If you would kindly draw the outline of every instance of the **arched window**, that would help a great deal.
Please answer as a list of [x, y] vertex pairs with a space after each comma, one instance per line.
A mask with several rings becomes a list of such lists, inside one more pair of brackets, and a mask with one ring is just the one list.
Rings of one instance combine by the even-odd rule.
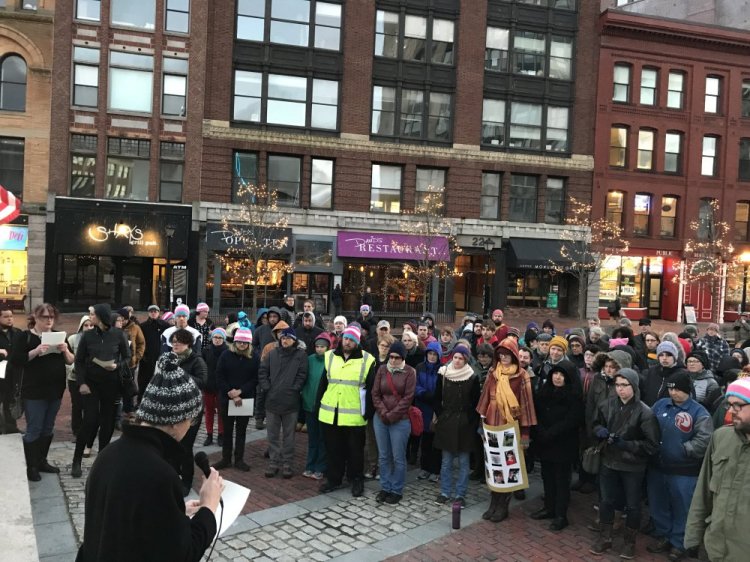
[[25, 111], [25, 107], [27, 76], [27, 67], [23, 58], [17, 55], [9, 55], [0, 61], [0, 110], [21, 111]]

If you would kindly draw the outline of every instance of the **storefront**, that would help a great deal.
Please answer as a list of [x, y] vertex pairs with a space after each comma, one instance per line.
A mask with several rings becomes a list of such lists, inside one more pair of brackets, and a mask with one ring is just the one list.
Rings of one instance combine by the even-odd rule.
[[315, 310], [320, 313], [328, 313], [332, 310], [330, 300], [334, 286], [333, 274], [334, 270], [334, 253], [335, 237], [331, 237], [297, 234], [294, 238], [294, 272], [291, 279], [291, 293], [295, 298], [297, 310], [301, 310], [305, 299], [312, 299], [315, 303]]
[[[293, 245], [291, 229], [272, 229], [268, 234], [268, 239], [263, 242], [264, 247], [273, 249], [266, 253], [267, 257], [255, 265], [249, 257], [253, 254], [246, 250], [242, 241], [245, 235], [241, 225], [233, 225], [226, 227], [220, 223], [207, 223], [206, 228], [207, 271], [206, 278], [206, 298], [215, 310], [236, 310], [252, 308], [253, 296], [257, 291], [257, 307], [265, 307], [280, 304], [286, 291], [287, 275], [290, 270], [290, 261]], [[246, 235], [251, 237], [255, 234], [248, 228]]]
[[154, 302], [166, 306], [170, 299], [167, 284], [167, 259], [173, 268], [173, 298], [179, 296], [188, 302], [195, 298], [189, 282], [190, 274], [197, 266], [188, 256], [197, 256], [197, 248], [190, 252], [192, 210], [190, 206], [103, 201], [68, 198], [56, 198], [54, 210], [54, 222], [47, 225], [47, 248], [45, 282], [45, 299], [56, 303], [64, 310], [85, 310], [89, 305], [99, 302], [106, 302], [116, 306], [128, 304], [142, 310]]
[[12, 309], [23, 310], [28, 289], [27, 276], [27, 261], [28, 227], [24, 225], [0, 225], [0, 300], [5, 306], [9, 305]]

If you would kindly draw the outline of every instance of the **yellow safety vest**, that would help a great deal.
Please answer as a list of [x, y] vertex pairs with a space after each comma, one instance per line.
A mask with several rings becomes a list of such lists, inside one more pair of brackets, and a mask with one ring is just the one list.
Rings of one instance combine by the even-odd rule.
[[363, 358], [345, 361], [343, 357], [335, 354], [333, 350], [328, 350], [325, 355], [325, 362], [327, 366], [328, 387], [321, 400], [319, 421], [332, 425], [338, 411], [337, 426], [363, 426], [367, 424], [363, 416], [363, 405], [361, 398], [360, 389], [364, 389], [366, 376], [374, 361], [374, 357], [363, 350]]

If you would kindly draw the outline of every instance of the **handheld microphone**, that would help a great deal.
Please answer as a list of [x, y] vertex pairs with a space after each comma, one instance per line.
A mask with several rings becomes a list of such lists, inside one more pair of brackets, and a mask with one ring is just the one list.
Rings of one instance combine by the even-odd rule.
[[199, 467], [207, 479], [210, 475], [210, 469], [208, 457], [206, 453], [201, 451], [194, 455], [194, 460], [195, 464]]

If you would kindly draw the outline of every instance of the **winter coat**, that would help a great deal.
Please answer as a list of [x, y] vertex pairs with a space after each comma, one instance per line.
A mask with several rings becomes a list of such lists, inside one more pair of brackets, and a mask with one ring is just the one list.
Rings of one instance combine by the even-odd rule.
[[425, 358], [423, 350], [419, 347], [419, 343], [413, 350], [409, 351], [407, 349], [406, 364], [415, 369], [419, 364], [423, 362]]
[[675, 404], [671, 398], [663, 398], [656, 402], [653, 408], [653, 412], [660, 427], [661, 442], [658, 454], [651, 461], [662, 471], [668, 474], [692, 476], [698, 476], [704, 455], [708, 447], [713, 430], [713, 423], [709, 413], [701, 404], [691, 398], [679, 405]]
[[534, 382], [535, 386], [533, 388], [534, 393], [537, 393], [541, 388], [544, 383], [548, 380], [548, 376], [554, 366], [563, 369], [569, 377], [569, 380], [573, 381], [578, 372], [578, 368], [566, 355], [558, 363], [552, 363], [550, 358], [548, 355], [546, 359], [541, 365], [539, 369], [535, 371], [537, 376]]
[[480, 393], [478, 378], [474, 374], [466, 380], [456, 382], [448, 380], [440, 374], [436, 384], [434, 407], [437, 418], [433, 448], [454, 453], [469, 453], [474, 451], [479, 420], [476, 408]]
[[431, 431], [430, 428], [434, 411], [434, 403], [437, 383], [439, 378], [437, 370], [440, 367], [440, 363], [430, 364], [425, 361], [418, 366], [416, 370], [415, 405], [419, 408], [422, 414], [425, 431]]
[[295, 328], [295, 333], [298, 339], [304, 342], [306, 349], [306, 354], [309, 356], [315, 354], [315, 347], [314, 342], [323, 331], [320, 327], [314, 326], [310, 329], [307, 329], [300, 325], [301, 326]]
[[[269, 343], [276, 341], [273, 335], [273, 327], [269, 324], [257, 325], [253, 335], [253, 345], [256, 349], [261, 350]], [[281, 317], [281, 310], [277, 307], [270, 307], [267, 314], [274, 313], [280, 317]]]
[[123, 436], [98, 453], [86, 483], [84, 539], [75, 562], [134, 562], [158, 560], [162, 562], [198, 562], [210, 545], [217, 530], [214, 514], [204, 506], [190, 519], [186, 514], [179, 471], [185, 453], [181, 445], [165, 432], [153, 427], [123, 425]]
[[206, 363], [200, 354], [195, 351], [191, 350], [189, 355], [185, 358], [180, 358], [179, 364], [183, 371], [193, 379], [200, 390], [205, 390], [208, 377], [208, 369]]
[[202, 348], [201, 351], [206, 349], [212, 344], [211, 339], [211, 334], [215, 327], [213, 322], [207, 318], [203, 324], [198, 323], [194, 317], [189, 321], [188, 325], [199, 332], [201, 336], [201, 344]]
[[219, 359], [223, 352], [230, 348], [228, 346], [225, 342], [220, 346], [216, 346], [212, 344], [210, 347], [203, 350], [202, 355], [207, 367], [207, 379], [204, 391], [211, 393], [216, 393], [218, 390], [218, 386], [216, 376], [216, 369]]
[[258, 373], [258, 383], [265, 396], [265, 408], [267, 412], [282, 415], [298, 411], [300, 406], [302, 388], [307, 377], [308, 361], [305, 351], [294, 345], [288, 348], [281, 346], [271, 350], [261, 363]]
[[228, 404], [229, 399], [228, 394], [229, 390], [237, 389], [241, 391], [240, 398], [255, 398], [258, 379], [259, 362], [256, 353], [249, 357], [237, 353], [229, 347], [219, 358], [216, 368], [216, 377], [219, 396], [222, 406]]
[[145, 347], [143, 360], [155, 364], [161, 352], [161, 337], [164, 331], [171, 327], [168, 323], [160, 319], [149, 319], [140, 324], [141, 331], [144, 337]]
[[23, 373], [21, 392], [22, 400], [47, 400], [51, 401], [61, 399], [66, 387], [66, 367], [64, 355], [60, 353], [49, 353], [45, 355], [40, 355], [30, 360], [27, 354], [41, 344], [41, 337], [30, 331], [23, 331], [16, 338], [9, 356], [9, 363], [17, 373]]
[[710, 370], [704, 369], [699, 373], [689, 373], [692, 381], [695, 395], [695, 400], [706, 408], [709, 412], [713, 411], [715, 401], [721, 394], [721, 390], [718, 383]]
[[575, 392], [572, 382], [566, 381], [565, 387], [555, 387], [549, 379], [534, 399], [537, 423], [531, 430], [532, 446], [535, 457], [542, 461], [571, 464], [577, 461], [579, 452], [579, 431], [584, 419], [584, 412], [583, 403], [579, 392]]
[[[171, 326], [162, 333], [161, 340], [161, 349], [162, 353], [167, 353], [172, 351], [171, 337], [177, 330], [182, 329], [175, 326]], [[202, 352], [202, 337], [200, 332], [188, 325], [186, 328], [181, 328], [190, 332], [194, 339], [191, 349], [199, 354]]]
[[126, 334], [131, 345], [131, 356], [129, 365], [131, 369], [135, 369], [143, 358], [145, 351], [145, 337], [139, 325], [135, 321], [131, 321], [122, 329]]
[[726, 340], [719, 336], [712, 336], [706, 335], [696, 341], [696, 349], [704, 351], [708, 357], [709, 363], [709, 367], [712, 371], [717, 369], [722, 358], [730, 354], [730, 347]]
[[325, 357], [316, 353], [308, 356], [308, 366], [307, 377], [301, 393], [302, 405], [305, 412], [315, 413], [319, 407], [319, 402], [317, 398], [317, 394], [321, 378], [325, 371], [325, 365], [324, 361]]
[[[123, 331], [113, 327], [102, 331], [98, 326], [90, 330], [80, 333], [75, 359], [75, 367], [77, 382], [79, 386], [89, 382], [113, 384], [119, 384], [119, 380], [114, 381], [118, 376], [118, 369], [128, 363], [130, 356], [130, 348], [126, 337]], [[104, 361], [115, 360], [119, 366], [111, 372], [92, 362], [94, 358]]]
[[[375, 410], [381, 421], [387, 426], [408, 418], [408, 410], [414, 398], [416, 383], [416, 373], [414, 369], [404, 364], [404, 370], [390, 373], [387, 365], [381, 366], [376, 373], [372, 389], [372, 399]], [[392, 382], [393, 387], [389, 381], [389, 375]]]
[[685, 368], [680, 363], [676, 363], [671, 367], [662, 367], [661, 364], [651, 368], [641, 374], [640, 389], [641, 400], [650, 407], [658, 400], [669, 396], [666, 381], [673, 374], [680, 371], [685, 372]]

